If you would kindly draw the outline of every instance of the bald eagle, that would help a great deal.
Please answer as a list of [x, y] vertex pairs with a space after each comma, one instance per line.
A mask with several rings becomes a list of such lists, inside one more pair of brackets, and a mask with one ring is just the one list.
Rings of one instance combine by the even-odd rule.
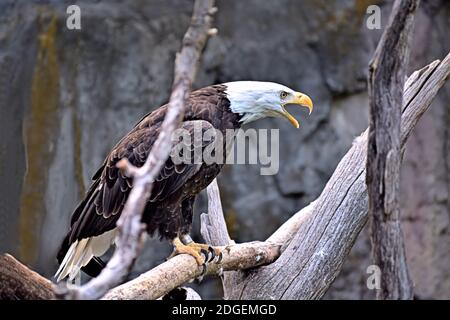
[[[70, 228], [63, 241], [57, 256], [60, 266], [55, 276], [58, 281], [67, 277], [72, 280], [78, 275], [81, 269], [92, 276], [96, 276], [105, 265], [100, 258], [114, 242], [117, 222], [134, 182], [120, 172], [116, 165], [122, 158], [127, 158], [129, 162], [138, 167], [143, 165], [158, 135], [167, 110], [166, 104], [147, 115], [127, 134], [116, 144], [92, 178], [93, 182], [80, 203], [72, 214]], [[300, 127], [297, 121], [284, 107], [291, 104], [308, 107], [311, 114], [313, 106], [311, 99], [306, 95], [279, 84], [270, 82], [238, 81], [205, 87], [192, 92], [188, 99], [181, 128], [193, 136], [194, 125], [201, 125], [202, 131], [213, 128], [223, 132], [229, 129], [238, 129], [244, 124], [266, 117], [282, 117], [288, 119], [296, 128]], [[192, 255], [199, 264], [204, 264], [206, 259], [199, 253], [209, 247], [207, 245], [194, 243], [189, 236], [193, 215], [193, 205], [197, 194], [209, 185], [220, 172], [223, 164], [219, 163], [176, 163], [169, 157], [154, 183], [152, 194], [145, 207], [142, 220], [146, 225], [146, 231], [151, 235], [158, 233], [161, 239], [171, 239], [176, 253], [187, 253]], [[200, 147], [206, 149], [208, 142], [204, 142]]]

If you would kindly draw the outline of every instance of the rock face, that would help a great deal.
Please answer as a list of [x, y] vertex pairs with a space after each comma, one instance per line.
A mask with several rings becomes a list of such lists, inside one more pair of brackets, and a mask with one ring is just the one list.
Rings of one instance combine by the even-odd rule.
[[[193, 2], [180, 0], [126, 1], [78, 1], [81, 11], [81, 30], [69, 30], [66, 26], [66, 8], [72, 1], [21, 1], [8, 0], [0, 2], [0, 204], [0, 251], [10, 251], [48, 277], [56, 271], [55, 253], [68, 225], [71, 212], [89, 184], [90, 178], [114, 143], [146, 113], [166, 102], [170, 91], [174, 57], [189, 21]], [[215, 23], [220, 33], [208, 42], [194, 87], [235, 80], [262, 80], [279, 82], [309, 94], [315, 102], [315, 112], [309, 118], [300, 110], [301, 129], [297, 131], [281, 120], [265, 120], [253, 124], [257, 128], [280, 128], [280, 170], [276, 176], [260, 176], [258, 165], [236, 165], [227, 167], [219, 178], [227, 220], [232, 237], [238, 242], [264, 239], [292, 214], [318, 196], [335, 167], [356, 136], [367, 127], [367, 103], [366, 84], [367, 66], [382, 31], [366, 29], [366, 8], [375, 1], [356, 0], [312, 1], [228, 1], [216, 1], [219, 9]], [[403, 226], [409, 262], [417, 297], [422, 298], [450, 298], [450, 203], [450, 132], [447, 125], [450, 119], [450, 86], [446, 85], [410, 140], [404, 161], [402, 176]], [[443, 56], [450, 50], [449, 31], [450, 4], [445, 1], [424, 1], [416, 20], [416, 30], [412, 48], [411, 71]], [[342, 271], [325, 298], [374, 298], [374, 292], [366, 288], [367, 268], [370, 264], [370, 245], [366, 231], [359, 238]], [[166, 243], [151, 239], [135, 267], [136, 274], [162, 262], [171, 249]], [[203, 297], [217, 298], [221, 296], [220, 284], [215, 280], [209, 280], [198, 287]], [[380, 1], [382, 25], [386, 24], [392, 4]], [[205, 210], [205, 198], [199, 197], [197, 212]]]

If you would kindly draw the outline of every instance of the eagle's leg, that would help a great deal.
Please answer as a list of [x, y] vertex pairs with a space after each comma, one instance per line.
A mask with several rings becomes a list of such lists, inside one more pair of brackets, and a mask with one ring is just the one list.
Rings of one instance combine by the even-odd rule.
[[195, 200], [195, 196], [192, 196], [182, 201], [181, 210], [182, 226], [176, 233], [180, 236], [173, 239], [172, 243], [174, 246], [174, 251], [169, 258], [181, 253], [185, 253], [189, 254], [195, 258], [198, 264], [203, 266], [205, 273], [206, 271], [206, 264], [212, 261], [218, 256], [217, 263], [220, 263], [222, 259], [221, 249], [212, 247], [206, 244], [195, 243], [189, 235], [189, 232], [192, 224], [193, 212], [193, 207]]
[[207, 244], [203, 244], [194, 242], [190, 236], [189, 234], [181, 234], [180, 239], [185, 245], [193, 247], [200, 251], [205, 257], [205, 263], [207, 259], [210, 256], [209, 260], [206, 262], [210, 262], [212, 261], [217, 257], [218, 257], [217, 261], [215, 262], [220, 263], [222, 259], [222, 251], [220, 248], [211, 246]]
[[[206, 264], [211, 261], [216, 257], [219, 257], [217, 263], [221, 263], [220, 262], [222, 258], [222, 253], [220, 249], [212, 247], [206, 244], [202, 244], [194, 242], [189, 235], [184, 235], [175, 238], [171, 241], [174, 247], [173, 253], [168, 257], [170, 258], [176, 255], [185, 253], [193, 256], [196, 260], [197, 264], [203, 266], [204, 270], [204, 274], [206, 271]], [[208, 262], [208, 256], [212, 256], [211, 257]]]
[[181, 241], [179, 237], [177, 237], [172, 240], [173, 247], [174, 245], [174, 250], [170, 256], [167, 258], [169, 259], [176, 255], [185, 253], [190, 255], [195, 258], [196, 261], [199, 266], [205, 264], [206, 260], [203, 256], [202, 258], [202, 252], [196, 248], [194, 248], [190, 245], [186, 245]]

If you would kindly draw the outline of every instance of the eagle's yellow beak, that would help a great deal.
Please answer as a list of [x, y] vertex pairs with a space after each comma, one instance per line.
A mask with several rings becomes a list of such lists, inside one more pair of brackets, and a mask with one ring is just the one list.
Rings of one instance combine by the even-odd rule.
[[299, 124], [297, 120], [284, 108], [286, 105], [295, 104], [301, 106], [307, 107], [309, 109], [309, 113], [310, 115], [313, 110], [313, 103], [310, 97], [305, 94], [299, 92], [295, 92], [294, 97], [289, 100], [285, 101], [285, 103], [281, 106], [283, 107], [284, 115], [291, 123], [294, 127], [299, 128]]

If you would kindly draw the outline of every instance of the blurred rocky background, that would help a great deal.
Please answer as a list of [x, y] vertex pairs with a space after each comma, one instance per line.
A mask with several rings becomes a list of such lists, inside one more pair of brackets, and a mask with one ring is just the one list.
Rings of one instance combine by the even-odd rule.
[[[0, 251], [10, 252], [47, 277], [51, 277], [56, 269], [55, 253], [68, 226], [70, 214], [90, 183], [90, 178], [111, 147], [148, 111], [165, 103], [170, 92], [175, 54], [189, 22], [193, 2], [185, 0], [71, 1], [30, 1], [0, 0]], [[291, 215], [318, 196], [340, 159], [357, 135], [367, 127], [367, 104], [366, 85], [367, 67], [382, 30], [368, 30], [366, 8], [372, 4], [380, 5], [382, 26], [386, 26], [392, 2], [372, 0], [284, 0], [280, 1], [246, 0], [217, 0], [218, 12], [215, 23], [220, 33], [207, 43], [195, 87], [235, 80], [262, 80], [279, 82], [309, 94], [315, 102], [315, 111], [309, 118], [300, 110], [301, 130], [294, 130], [284, 121], [270, 119], [253, 124], [259, 128], [280, 128], [280, 173], [275, 176], [260, 176], [258, 166], [235, 165], [226, 168], [219, 178], [227, 222], [232, 238], [239, 242], [264, 239]], [[402, 170], [402, 217], [409, 264], [418, 298], [450, 299], [450, 127], [450, 87], [448, 83], [418, 126], [408, 145]], [[417, 16], [410, 65], [411, 71], [445, 56], [450, 50], [450, 1], [423, 0]], [[370, 245], [366, 229], [359, 237], [341, 273], [326, 295], [328, 299], [369, 299], [375, 296], [366, 286], [366, 269], [370, 264]], [[170, 244], [150, 239], [134, 270], [135, 275], [162, 262], [171, 250]], [[66, 7], [77, 3], [81, 9], [81, 30], [66, 29]], [[205, 299], [222, 297], [220, 283], [213, 278], [196, 287]], [[205, 198], [200, 198], [197, 207], [198, 214], [205, 210]]]

